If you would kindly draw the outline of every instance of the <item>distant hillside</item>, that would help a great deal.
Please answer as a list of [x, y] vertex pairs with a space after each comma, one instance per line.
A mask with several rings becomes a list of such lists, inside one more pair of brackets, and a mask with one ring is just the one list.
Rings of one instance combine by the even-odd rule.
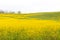
[[14, 13], [10, 14], [0, 14], [0, 18], [9, 18], [22, 19], [31, 19], [44, 20], [60, 20], [60, 12], [39, 12], [41, 13], [37, 13], [25, 14], [12, 14]]
[[30, 18], [35, 18], [41, 20], [39, 19], [46, 20], [60, 20], [60, 12], [47, 12], [43, 13], [35, 13], [39, 15], [37, 15], [27, 16]]

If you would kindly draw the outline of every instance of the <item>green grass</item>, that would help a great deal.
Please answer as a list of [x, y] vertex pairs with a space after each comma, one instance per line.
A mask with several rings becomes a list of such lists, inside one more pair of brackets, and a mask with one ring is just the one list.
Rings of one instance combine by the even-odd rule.
[[35, 18], [41, 20], [60, 20], [60, 12], [55, 13], [57, 12], [54, 13], [54, 12], [50, 13], [42, 13], [42, 16], [41, 14], [30, 16], [27, 17], [31, 18]]

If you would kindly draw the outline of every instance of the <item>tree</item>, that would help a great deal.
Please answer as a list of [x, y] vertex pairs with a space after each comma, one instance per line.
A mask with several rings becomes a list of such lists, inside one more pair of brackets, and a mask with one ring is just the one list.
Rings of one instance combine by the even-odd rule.
[[21, 11], [18, 11], [18, 14], [21, 14]]
[[0, 10], [0, 13], [4, 13], [4, 11]]

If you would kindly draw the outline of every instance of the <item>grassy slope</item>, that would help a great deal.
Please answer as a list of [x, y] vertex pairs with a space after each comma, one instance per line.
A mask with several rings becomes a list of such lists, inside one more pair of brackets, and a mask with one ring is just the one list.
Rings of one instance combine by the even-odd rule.
[[60, 15], [60, 12], [50, 12], [46, 13], [41, 13], [27, 14], [0, 14], [0, 40], [60, 40], [60, 17], [59, 19]]

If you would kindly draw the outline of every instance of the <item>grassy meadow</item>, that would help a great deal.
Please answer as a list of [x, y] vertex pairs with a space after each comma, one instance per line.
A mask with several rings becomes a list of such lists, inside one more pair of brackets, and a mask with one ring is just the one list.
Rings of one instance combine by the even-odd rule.
[[60, 12], [40, 12], [38, 13], [24, 14], [2, 14], [4, 13], [0, 14], [0, 40], [60, 40]]

